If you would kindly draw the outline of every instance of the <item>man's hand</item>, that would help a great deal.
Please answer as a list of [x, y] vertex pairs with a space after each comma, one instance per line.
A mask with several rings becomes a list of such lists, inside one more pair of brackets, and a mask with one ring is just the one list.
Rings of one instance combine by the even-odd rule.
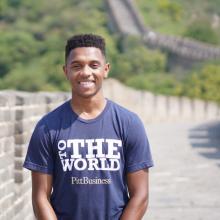
[[146, 211], [148, 204], [148, 169], [143, 169], [145, 170], [141, 170], [134, 172], [128, 173], [127, 176], [127, 182], [130, 199], [127, 205], [124, 210], [120, 220], [141, 220], [143, 216]]
[[50, 175], [38, 172], [32, 171], [32, 199], [34, 212], [37, 219], [38, 220], [57, 220], [57, 218], [53, 209], [50, 203], [50, 197], [52, 189], [52, 175]]

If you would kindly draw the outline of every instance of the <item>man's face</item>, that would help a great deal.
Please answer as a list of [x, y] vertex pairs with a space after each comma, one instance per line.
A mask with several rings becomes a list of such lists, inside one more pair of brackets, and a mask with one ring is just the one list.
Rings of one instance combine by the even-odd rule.
[[66, 61], [66, 65], [64, 67], [64, 72], [72, 87], [72, 93], [76, 96], [87, 98], [94, 96], [100, 92], [101, 90], [103, 79], [108, 76], [109, 68], [109, 64], [105, 62], [105, 59], [100, 49], [93, 47], [80, 47], [72, 50], [69, 55]]

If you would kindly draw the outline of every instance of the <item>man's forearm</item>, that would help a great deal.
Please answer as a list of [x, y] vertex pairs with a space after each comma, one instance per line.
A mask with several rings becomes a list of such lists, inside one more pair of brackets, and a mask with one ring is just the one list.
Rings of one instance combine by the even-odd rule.
[[130, 199], [126, 207], [125, 208], [121, 217], [120, 220], [141, 220], [144, 215], [144, 214], [146, 211], [148, 203], [148, 200], [144, 199], [136, 198], [134, 197]]
[[56, 214], [55, 213], [50, 203], [47, 198], [43, 198], [39, 199], [34, 199], [33, 201], [33, 205], [34, 213], [36, 217], [37, 220], [57, 220]]

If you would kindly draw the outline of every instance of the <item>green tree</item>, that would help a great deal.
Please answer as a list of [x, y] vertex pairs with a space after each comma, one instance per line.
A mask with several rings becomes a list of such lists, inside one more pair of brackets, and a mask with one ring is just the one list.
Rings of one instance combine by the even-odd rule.
[[172, 95], [179, 95], [182, 90], [181, 89], [181, 83], [177, 81], [173, 75], [162, 73], [155, 73], [157, 74], [150, 73], [152, 74], [144, 75], [139, 75], [131, 77], [126, 81], [127, 86], [131, 86], [137, 89], [146, 90], [152, 91], [152, 92], [161, 94]]
[[220, 65], [214, 64], [207, 64], [198, 72], [194, 72], [188, 77], [187, 78], [185, 83], [184, 84], [184, 89], [183, 93], [191, 97], [195, 97], [204, 99], [205, 100], [211, 100], [215, 101], [220, 102], [220, 95], [219, 91], [220, 87]]
[[161, 72], [165, 71], [166, 61], [166, 56], [160, 52], [156, 50], [149, 50], [140, 40], [140, 39], [133, 37], [124, 37], [126, 38], [122, 38], [119, 42], [120, 48], [119, 48], [121, 52], [118, 54], [114, 64], [117, 71], [114, 72], [115, 76], [125, 82], [130, 76], [132, 76], [142, 74], [148, 74], [154, 72]]
[[9, 70], [13, 69], [15, 64], [18, 63], [27, 63], [32, 57], [36, 56], [39, 50], [40, 46], [35, 40], [32, 35], [26, 32], [19, 32], [13, 31], [15, 32], [5, 32], [1, 33], [0, 38], [0, 46], [1, 44], [0, 51], [0, 77], [3, 76], [8, 73]]
[[213, 29], [212, 29], [211, 25], [208, 21], [203, 19], [204, 20], [198, 20], [191, 23], [186, 29], [184, 33], [184, 36], [191, 38], [208, 43], [214, 44], [218, 44], [219, 42], [219, 36], [217, 32]]
[[173, 21], [179, 21], [182, 14], [182, 9], [181, 5], [175, 2], [171, 2], [170, 0], [159, 0], [159, 10], [164, 13], [168, 14]]

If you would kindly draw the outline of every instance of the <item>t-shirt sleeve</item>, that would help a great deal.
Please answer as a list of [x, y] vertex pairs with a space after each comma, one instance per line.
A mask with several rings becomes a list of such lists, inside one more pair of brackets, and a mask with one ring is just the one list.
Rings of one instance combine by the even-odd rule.
[[126, 141], [126, 152], [125, 157], [126, 163], [126, 172], [134, 172], [142, 169], [149, 168], [153, 166], [153, 162], [150, 148], [149, 143], [144, 126], [139, 117], [135, 115], [136, 116], [132, 117], [131, 122], [129, 125]]
[[28, 148], [27, 153], [23, 166], [24, 167], [30, 170], [36, 171], [48, 174], [52, 174], [53, 172], [53, 154], [50, 137], [49, 132], [45, 123], [42, 119], [37, 125], [35, 128], [30, 140]]

